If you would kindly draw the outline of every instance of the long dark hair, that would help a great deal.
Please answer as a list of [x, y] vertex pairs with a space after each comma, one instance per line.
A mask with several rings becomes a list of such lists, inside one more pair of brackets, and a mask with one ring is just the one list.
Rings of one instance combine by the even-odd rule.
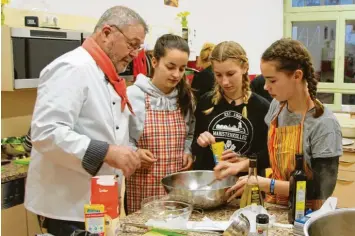
[[315, 105], [315, 112], [313, 116], [316, 118], [320, 117], [324, 112], [324, 107], [322, 103], [316, 98], [317, 92], [317, 85], [318, 81], [316, 77], [310, 54], [306, 47], [299, 41], [285, 38], [285, 39], [278, 40], [275, 42], [263, 53], [262, 58], [263, 61], [273, 61], [277, 62], [276, 67], [277, 71], [282, 71], [290, 74], [295, 72], [297, 70], [303, 70], [303, 78], [307, 83], [308, 91], [311, 98]]
[[[189, 47], [187, 42], [182, 37], [175, 35], [170, 34], [166, 34], [160, 37], [159, 37], [155, 45], [153, 53], [154, 58], [158, 61], [166, 55], [166, 49], [176, 49], [180, 51], [185, 52], [189, 55], [190, 53]], [[178, 92], [178, 105], [183, 115], [187, 114], [189, 110], [192, 110], [192, 100], [193, 100], [191, 88], [189, 84], [187, 83], [185, 73], [180, 81], [177, 86]]]

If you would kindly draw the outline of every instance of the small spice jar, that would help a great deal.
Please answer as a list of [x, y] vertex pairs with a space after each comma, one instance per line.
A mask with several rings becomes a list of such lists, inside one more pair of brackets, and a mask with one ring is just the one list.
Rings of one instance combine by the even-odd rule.
[[267, 236], [268, 234], [269, 218], [267, 214], [258, 214], [256, 217], [256, 232], [258, 236]]

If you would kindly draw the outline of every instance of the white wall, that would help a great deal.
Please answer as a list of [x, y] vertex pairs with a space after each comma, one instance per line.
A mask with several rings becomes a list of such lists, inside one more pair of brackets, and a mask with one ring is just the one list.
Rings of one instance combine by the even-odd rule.
[[180, 0], [180, 4], [178, 8], [170, 7], [163, 4], [163, 0], [59, 0], [12, 0], [8, 7], [27, 9], [31, 9], [42, 5], [46, 5], [49, 12], [65, 14], [88, 16], [99, 18], [102, 13], [108, 8], [115, 5], [124, 5], [133, 8], [145, 18], [148, 24], [159, 26], [177, 27], [176, 15], [178, 12], [187, 10], [191, 12], [189, 19], [189, 26], [196, 30], [196, 39], [193, 45], [198, 52], [204, 42], [209, 41], [216, 43], [227, 40], [233, 40], [241, 44], [247, 52], [250, 63], [250, 74], [260, 73], [259, 62], [262, 52], [274, 41], [282, 37], [283, 33], [283, 0]]
[[197, 27], [197, 40], [201, 46], [206, 41], [210, 41], [216, 43], [227, 40], [232, 40], [241, 44], [246, 51], [248, 55], [250, 63], [250, 67], [249, 74], [261, 73], [259, 67], [261, 54], [275, 40], [280, 39], [283, 35], [283, 0], [196, 0], [191, 19], [191, 24]]
[[[31, 10], [31, 9], [38, 8], [43, 11], [43, 8], [47, 8], [48, 12], [61, 14], [65, 14], [85, 16], [99, 18], [106, 9], [116, 5], [123, 5], [132, 8], [138, 12], [146, 19], [149, 24], [159, 24], [168, 25], [174, 22], [175, 16], [182, 9], [166, 6], [163, 4], [163, 0], [89, 0], [91, 1], [85, 0], [11, 0], [10, 4], [7, 7]], [[183, 2], [187, 0], [182, 0]]]

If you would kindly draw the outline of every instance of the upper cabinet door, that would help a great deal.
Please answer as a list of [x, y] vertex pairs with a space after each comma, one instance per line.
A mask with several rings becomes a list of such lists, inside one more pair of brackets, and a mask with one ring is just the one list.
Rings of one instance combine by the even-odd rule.
[[10, 29], [11, 28], [6, 25], [2, 25], [1, 28], [1, 90], [4, 91], [13, 91], [14, 89], [14, 81], [13, 60], [12, 45]]

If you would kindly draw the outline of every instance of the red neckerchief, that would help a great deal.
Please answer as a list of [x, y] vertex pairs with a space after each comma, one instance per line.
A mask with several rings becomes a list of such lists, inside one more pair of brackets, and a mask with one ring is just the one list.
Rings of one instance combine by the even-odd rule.
[[108, 80], [114, 88], [117, 93], [121, 98], [121, 111], [123, 112], [125, 108], [126, 103], [131, 113], [134, 114], [132, 107], [128, 99], [126, 91], [126, 84], [124, 79], [119, 77], [113, 64], [109, 57], [107, 55], [99, 46], [94, 40], [93, 38], [89, 37], [84, 42], [82, 46], [93, 58], [97, 64], [101, 69], [104, 73], [108, 79]]

